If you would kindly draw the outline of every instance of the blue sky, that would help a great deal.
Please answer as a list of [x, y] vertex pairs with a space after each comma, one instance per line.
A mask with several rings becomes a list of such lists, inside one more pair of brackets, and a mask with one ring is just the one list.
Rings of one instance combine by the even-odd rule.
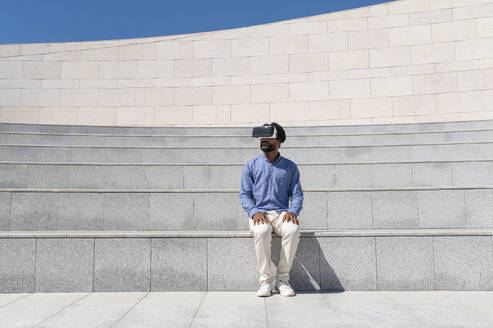
[[0, 43], [26, 43], [83, 41], [133, 38], [191, 33], [242, 27], [319, 14], [387, 2], [388, 0], [232, 0], [73, 0], [0, 0]]

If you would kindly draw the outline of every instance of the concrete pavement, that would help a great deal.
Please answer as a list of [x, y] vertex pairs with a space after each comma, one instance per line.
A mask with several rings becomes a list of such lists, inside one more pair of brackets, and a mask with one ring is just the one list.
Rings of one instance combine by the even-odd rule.
[[282, 297], [276, 292], [270, 297], [263, 298], [257, 297], [254, 292], [106, 292], [84, 293], [24, 293], [0, 294], [0, 326], [5, 328], [18, 327], [85, 327], [137, 327], [141, 328], [156, 327], [357, 327], [493, 327], [493, 291], [356, 291], [334, 292], [300, 292], [294, 297]]

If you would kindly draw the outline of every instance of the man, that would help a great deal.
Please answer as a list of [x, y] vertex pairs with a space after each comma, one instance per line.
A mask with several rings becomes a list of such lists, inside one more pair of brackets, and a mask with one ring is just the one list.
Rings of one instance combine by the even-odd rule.
[[[259, 137], [262, 154], [246, 163], [243, 170], [241, 180], [240, 203], [250, 218], [249, 223], [250, 231], [254, 236], [255, 249], [258, 262], [260, 288], [257, 292], [257, 296], [270, 296], [273, 288], [271, 266], [271, 247], [272, 231], [282, 237], [282, 245], [277, 272], [276, 287], [282, 296], [294, 296], [295, 292], [289, 282], [289, 272], [292, 266], [300, 237], [299, 223], [297, 218], [302, 207], [304, 197], [300, 182], [300, 176], [296, 163], [282, 156], [278, 150], [281, 143], [285, 142], [286, 136], [284, 130], [279, 124], [273, 122], [262, 126], [270, 126], [274, 127], [272, 136], [266, 137]], [[287, 204], [291, 196], [291, 204]]]

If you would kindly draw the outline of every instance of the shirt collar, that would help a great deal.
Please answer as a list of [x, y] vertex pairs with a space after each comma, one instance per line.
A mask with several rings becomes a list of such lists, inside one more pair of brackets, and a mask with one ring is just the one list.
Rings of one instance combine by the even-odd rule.
[[274, 162], [270, 162], [265, 155], [265, 153], [264, 153], [258, 156], [261, 156], [264, 160], [270, 164], [274, 164], [280, 161], [282, 157], [280, 152], [278, 152], [278, 156], [276, 160]]

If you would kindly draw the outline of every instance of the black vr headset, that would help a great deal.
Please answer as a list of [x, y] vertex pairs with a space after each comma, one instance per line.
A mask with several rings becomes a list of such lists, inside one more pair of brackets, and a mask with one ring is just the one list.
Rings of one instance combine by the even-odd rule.
[[278, 136], [277, 133], [277, 128], [276, 130], [274, 126], [257, 126], [259, 127], [254, 127], [252, 131], [252, 137], [259, 138], [257, 139], [264, 138], [276, 138], [276, 140]]

